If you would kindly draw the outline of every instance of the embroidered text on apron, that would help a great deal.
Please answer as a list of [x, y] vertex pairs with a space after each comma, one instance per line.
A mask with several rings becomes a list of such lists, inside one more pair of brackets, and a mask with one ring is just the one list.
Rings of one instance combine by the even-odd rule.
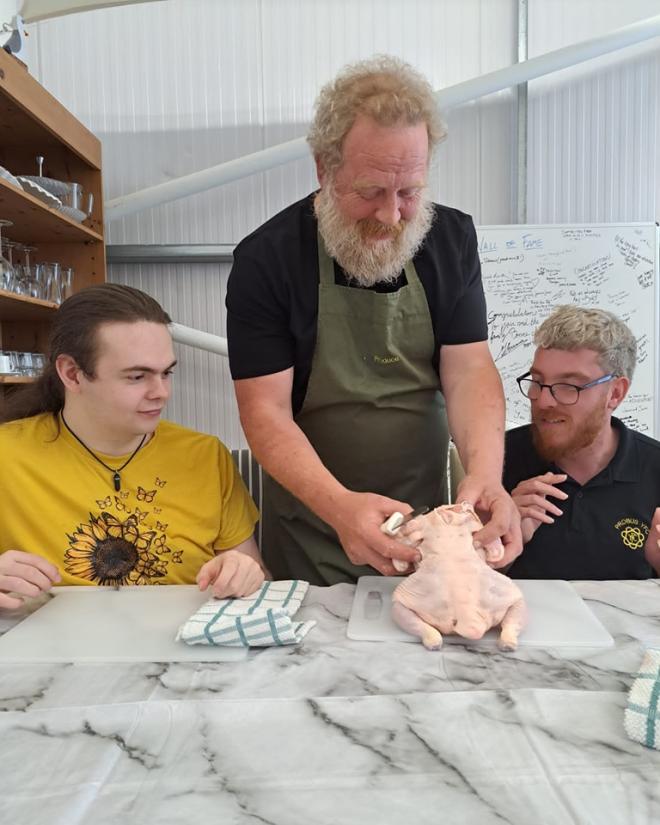
[[[448, 433], [444, 400], [439, 389], [439, 376], [431, 364], [435, 345], [428, 301], [412, 262], [405, 264], [407, 284], [394, 293], [382, 293], [335, 284], [334, 264], [318, 234], [319, 274], [317, 337], [306, 397], [295, 419], [330, 472], [351, 491], [379, 493], [417, 506], [436, 506], [445, 500]], [[355, 581], [358, 576], [375, 574], [373, 567], [353, 565], [342, 549], [334, 530], [270, 477], [264, 473], [262, 554], [275, 579], [302, 579], [316, 585]]]

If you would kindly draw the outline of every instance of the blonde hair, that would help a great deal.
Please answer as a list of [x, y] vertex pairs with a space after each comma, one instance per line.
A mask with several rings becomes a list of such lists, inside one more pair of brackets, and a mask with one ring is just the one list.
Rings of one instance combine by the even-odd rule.
[[614, 314], [605, 310], [594, 308], [583, 308], [571, 305], [563, 305], [557, 307], [535, 332], [534, 343], [538, 348], [571, 351], [584, 348], [598, 352], [600, 365], [606, 372], [632, 379], [636, 363], [637, 347], [635, 338], [628, 326]]
[[431, 86], [425, 78], [408, 64], [398, 58], [382, 55], [346, 66], [335, 79], [322, 88], [315, 105], [315, 114], [307, 139], [315, 158], [321, 162], [328, 173], [334, 172], [341, 164], [344, 139], [360, 113], [369, 116], [381, 126], [414, 125], [424, 121], [427, 127], [430, 157], [435, 147], [447, 136], [447, 128], [440, 116]]

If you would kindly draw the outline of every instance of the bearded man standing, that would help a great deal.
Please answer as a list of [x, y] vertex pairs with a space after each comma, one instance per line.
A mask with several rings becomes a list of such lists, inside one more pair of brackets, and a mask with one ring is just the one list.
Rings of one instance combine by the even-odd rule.
[[275, 578], [301, 578], [316, 584], [332, 584], [375, 572], [394, 574], [391, 558], [412, 562], [418, 553], [383, 534], [378, 528], [393, 511], [442, 503], [445, 493], [448, 423], [467, 473], [458, 494], [485, 512], [490, 521], [478, 537], [485, 542], [502, 535], [507, 547], [506, 564], [522, 547], [517, 509], [501, 485], [504, 403], [501, 381], [488, 350], [485, 306], [475, 232], [471, 218], [456, 210], [430, 203], [425, 197], [430, 155], [445, 134], [429, 83], [406, 63], [385, 57], [348, 66], [321, 92], [308, 141], [314, 154], [321, 189], [271, 219], [237, 246], [227, 294], [229, 355], [242, 424], [252, 451], [266, 471], [263, 501], [263, 554]]
[[561, 305], [540, 325], [533, 339], [537, 347], [530, 371], [517, 379], [521, 392], [531, 400], [531, 424], [507, 432], [504, 482], [521, 512], [524, 549], [507, 573], [514, 578], [589, 579], [644, 579], [660, 574], [660, 442], [626, 427], [613, 413], [627, 395], [636, 363], [636, 341], [630, 329], [611, 312]]

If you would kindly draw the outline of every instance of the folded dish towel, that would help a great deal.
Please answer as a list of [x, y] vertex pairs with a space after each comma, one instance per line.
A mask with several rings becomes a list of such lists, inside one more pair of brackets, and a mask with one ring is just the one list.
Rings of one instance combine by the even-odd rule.
[[628, 697], [627, 707], [624, 713], [624, 724], [626, 732], [630, 738], [648, 747], [660, 749], [660, 649], [648, 649], [645, 654], [636, 678], [631, 687]]
[[259, 591], [247, 598], [233, 599], [211, 599], [199, 608], [179, 629], [176, 638], [190, 644], [222, 645], [252, 647], [293, 644], [299, 643], [316, 624], [314, 620], [294, 622], [291, 617], [297, 612], [309, 586], [308, 582], [293, 580], [265, 582]]

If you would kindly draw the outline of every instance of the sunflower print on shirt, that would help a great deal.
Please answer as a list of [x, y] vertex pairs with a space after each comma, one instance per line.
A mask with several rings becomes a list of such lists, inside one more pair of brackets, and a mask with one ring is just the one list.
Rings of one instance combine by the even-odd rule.
[[73, 575], [101, 585], [151, 584], [167, 574], [167, 563], [150, 550], [155, 535], [154, 531], [142, 530], [136, 517], [130, 514], [122, 523], [115, 515], [104, 511], [97, 517], [90, 513], [89, 523], [79, 525], [74, 533], [68, 536], [70, 544], [64, 556], [65, 571]]
[[[112, 502], [110, 496], [95, 500], [102, 512], [96, 516], [90, 512], [89, 522], [79, 524], [68, 538], [69, 544], [64, 557], [64, 568], [70, 574], [101, 585], [147, 585], [160, 584], [167, 573], [170, 563], [181, 564], [183, 551], [174, 551], [168, 546], [165, 531], [169, 525], [156, 520], [156, 531], [143, 524], [150, 512], [136, 507], [133, 512], [126, 502], [129, 493], [122, 494], [123, 502], [115, 495], [114, 502], [118, 515], [108, 512]], [[138, 486], [137, 499], [142, 503], [151, 503], [158, 492]], [[162, 487], [167, 482], [156, 479], [157, 487]]]

